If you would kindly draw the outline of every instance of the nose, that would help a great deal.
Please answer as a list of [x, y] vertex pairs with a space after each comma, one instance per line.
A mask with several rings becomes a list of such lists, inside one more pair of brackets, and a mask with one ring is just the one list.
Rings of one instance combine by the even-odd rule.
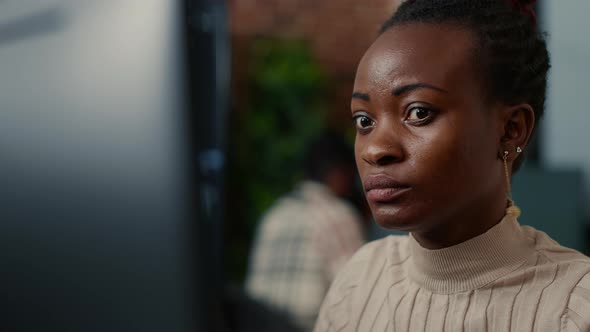
[[404, 158], [405, 154], [401, 141], [401, 137], [395, 133], [394, 128], [377, 128], [365, 138], [367, 139], [361, 147], [361, 156], [364, 161], [374, 166], [386, 166], [395, 163], [401, 162]]

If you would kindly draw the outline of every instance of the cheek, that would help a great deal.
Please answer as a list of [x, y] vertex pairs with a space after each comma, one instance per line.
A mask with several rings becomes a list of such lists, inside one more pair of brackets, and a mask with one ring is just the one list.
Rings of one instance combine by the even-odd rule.
[[456, 170], [456, 163], [458, 155], [457, 146], [458, 141], [448, 136], [437, 137], [437, 134], [430, 137], [426, 137], [422, 138], [412, 147], [408, 149], [413, 154], [410, 158], [413, 172], [412, 177], [418, 179], [418, 182], [424, 185], [430, 190], [441, 189], [447, 186]]
[[473, 190], [490, 166], [494, 166], [494, 158], [489, 158], [490, 152], [490, 144], [483, 139], [490, 136], [486, 129], [479, 126], [473, 126], [473, 122], [459, 121], [449, 121], [442, 126], [433, 130], [418, 140], [413, 149], [415, 154], [412, 168], [417, 172], [416, 176], [425, 181], [421, 181], [433, 196], [449, 198]]
[[354, 151], [356, 164], [357, 166], [357, 170], [359, 174], [363, 174], [363, 169], [365, 165], [361, 158], [361, 152], [363, 148], [363, 145], [362, 138], [357, 134], [355, 138], [354, 147]]

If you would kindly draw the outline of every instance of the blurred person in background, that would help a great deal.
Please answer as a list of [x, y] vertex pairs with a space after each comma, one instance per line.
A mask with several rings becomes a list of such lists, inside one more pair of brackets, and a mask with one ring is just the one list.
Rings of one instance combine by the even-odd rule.
[[297, 326], [303, 331], [308, 331], [313, 328], [322, 301], [336, 273], [364, 242], [363, 222], [357, 210], [349, 201], [354, 195], [356, 172], [352, 149], [341, 137], [328, 133], [314, 139], [307, 150], [304, 163], [305, 180], [298, 184], [294, 190], [278, 200], [266, 214], [259, 225], [251, 256], [250, 267], [246, 282], [246, 291], [254, 299], [285, 314]]
[[544, 38], [535, 27], [534, 1], [480, 0], [407, 0], [383, 26], [379, 36], [363, 57], [358, 67], [351, 107], [357, 130], [355, 152], [358, 169], [374, 219], [381, 227], [411, 232], [409, 236], [392, 236], [368, 244], [359, 250], [341, 271], [332, 285], [320, 312], [315, 331], [590, 331], [590, 259], [577, 251], [561, 246], [545, 233], [518, 223], [520, 211], [510, 197], [512, 175], [519, 169], [536, 124], [544, 113], [549, 56]]

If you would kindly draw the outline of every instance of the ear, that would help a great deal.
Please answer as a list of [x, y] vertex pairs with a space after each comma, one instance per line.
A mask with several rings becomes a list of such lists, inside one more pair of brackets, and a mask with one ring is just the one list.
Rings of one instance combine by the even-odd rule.
[[524, 151], [531, 137], [535, 124], [535, 115], [532, 107], [528, 104], [519, 104], [517, 105], [505, 106], [501, 111], [501, 125], [503, 126], [500, 144], [501, 154], [502, 155], [504, 151], [509, 151], [508, 158], [512, 162], [519, 154], [515, 152], [518, 146]]

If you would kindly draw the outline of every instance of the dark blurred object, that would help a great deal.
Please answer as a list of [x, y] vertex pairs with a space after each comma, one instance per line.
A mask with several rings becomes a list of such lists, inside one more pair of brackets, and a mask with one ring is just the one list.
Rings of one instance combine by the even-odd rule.
[[226, 325], [231, 332], [300, 332], [300, 330], [292, 323], [287, 315], [248, 297], [240, 287], [234, 286], [227, 286], [225, 292], [224, 311], [226, 314]]
[[229, 94], [230, 66], [230, 53], [225, 1], [192, 1], [188, 0], [187, 4], [189, 19], [188, 41], [189, 97], [190, 108], [189, 119], [192, 129], [192, 141], [196, 148], [197, 162], [197, 224], [195, 230], [197, 237], [197, 269], [196, 273], [197, 283], [197, 305], [195, 310], [199, 331], [221, 331], [227, 317], [223, 317], [221, 304], [223, 279], [222, 268], [222, 231], [225, 207], [222, 201], [224, 180], [226, 123]]

